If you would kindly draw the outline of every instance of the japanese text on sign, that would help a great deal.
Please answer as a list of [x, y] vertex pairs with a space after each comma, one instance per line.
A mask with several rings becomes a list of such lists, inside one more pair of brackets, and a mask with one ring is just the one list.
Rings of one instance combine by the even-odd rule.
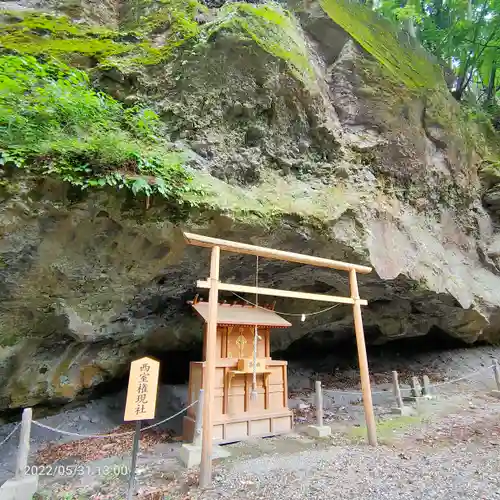
[[157, 393], [159, 369], [159, 362], [151, 358], [145, 357], [131, 363], [128, 389], [124, 420], [128, 421], [153, 419], [155, 415], [155, 410]]

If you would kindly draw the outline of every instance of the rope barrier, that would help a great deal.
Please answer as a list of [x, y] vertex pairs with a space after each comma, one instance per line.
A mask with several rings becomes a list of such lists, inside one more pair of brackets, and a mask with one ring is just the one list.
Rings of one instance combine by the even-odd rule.
[[[34, 420], [31, 422], [41, 428], [65, 435], [76, 437], [87, 438], [101, 438], [116, 437], [129, 436], [133, 435], [135, 431], [130, 431], [121, 433], [107, 434], [104, 435], [100, 434], [93, 435], [91, 434], [80, 434], [62, 430], [63, 429], [57, 429], [41, 423]], [[186, 411], [191, 407], [198, 403], [198, 399], [191, 404], [181, 410], [175, 414], [161, 421], [149, 426], [142, 428], [140, 433], [158, 426], [176, 417]]]
[[20, 426], [22, 424], [18, 423], [9, 435], [0, 443], [0, 448], [8, 441], [17, 430]]
[[[84, 438], [103, 438], [114, 437], [131, 436], [135, 431], [130, 431], [121, 433], [103, 434], [80, 434], [55, 428], [41, 423], [33, 419], [32, 423], [38, 427], [68, 436]], [[494, 367], [493, 365], [477, 370], [466, 375], [449, 381], [433, 384], [430, 385], [433, 387], [440, 387], [468, 379], [476, 375]], [[180, 415], [199, 402], [197, 400], [192, 403], [175, 414], [147, 427], [142, 428], [140, 432], [152, 429]], [[329, 395], [332, 393], [343, 395], [349, 395], [362, 396], [362, 392], [326, 390], [330, 394], [326, 394], [327, 397], [332, 397]], [[0, 444], [0, 448], [11, 438], [20, 426], [20, 424], [18, 424]], [[388, 394], [392, 393], [388, 390], [386, 391], [372, 391], [372, 394]], [[412, 389], [402, 389], [404, 392]]]
[[434, 387], [437, 387], [457, 382], [462, 380], [466, 380], [473, 376], [474, 376], [487, 370], [491, 369], [495, 366], [491, 364], [491, 366], [472, 372], [465, 376], [449, 381], [438, 383], [431, 383], [430, 385]]
[[[448, 381], [439, 383], [431, 384], [430, 383], [431, 387], [439, 387], [450, 384], [455, 383], [462, 380], [466, 380], [473, 376], [474, 376], [487, 370], [491, 369], [495, 366], [493, 365], [480, 369], [470, 373], [462, 377]], [[340, 391], [330, 390], [326, 390], [330, 393], [342, 394], [349, 395], [362, 395], [362, 392]], [[385, 391], [372, 391], [371, 393], [372, 395], [377, 394], [391, 394], [390, 389]], [[412, 389], [404, 389], [403, 387], [402, 391], [409, 391]]]

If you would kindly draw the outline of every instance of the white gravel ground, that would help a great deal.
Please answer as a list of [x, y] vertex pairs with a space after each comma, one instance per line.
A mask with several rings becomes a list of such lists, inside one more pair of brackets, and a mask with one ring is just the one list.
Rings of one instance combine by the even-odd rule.
[[431, 455], [413, 451], [410, 456], [385, 447], [370, 451], [365, 447], [334, 447], [324, 450], [311, 450], [290, 455], [272, 456], [252, 459], [238, 464], [215, 478], [216, 488], [212, 491], [206, 491], [193, 498], [206, 499], [239, 499], [348, 500], [428, 500], [432, 499], [447, 500], [489, 500], [500, 499], [500, 473], [499, 448], [479, 449], [458, 445]]
[[[139, 481], [142, 487], [154, 482], [158, 487], [167, 477], [176, 477], [165, 499], [200, 500], [230, 499], [239, 500], [251, 499], [290, 500], [320, 499], [351, 500], [431, 500], [500, 500], [500, 401], [486, 396], [494, 381], [491, 371], [488, 367], [486, 372], [470, 380], [438, 386], [436, 392], [439, 396], [431, 410], [440, 416], [428, 426], [407, 433], [376, 448], [353, 444], [353, 436], [337, 436], [330, 442], [316, 442], [296, 436], [259, 440], [257, 444], [245, 443], [232, 449], [233, 457], [216, 466], [213, 489], [201, 491], [196, 488], [196, 470], [183, 474], [156, 456], [145, 457], [145, 472]], [[122, 421], [120, 404], [108, 405], [107, 397], [81, 408], [43, 419], [43, 423], [77, 432], [102, 432]], [[461, 353], [441, 353], [435, 363], [450, 379], [490, 365], [492, 350], [483, 348], [467, 350]], [[337, 407], [342, 402], [336, 401], [335, 418], [332, 422], [352, 429], [358, 420], [363, 421], [363, 405], [347, 405], [347, 409]], [[16, 443], [14, 438], [0, 449], [0, 481], [11, 475]], [[34, 427], [32, 438], [33, 448], [53, 437]], [[390, 390], [380, 403], [389, 412], [393, 403]], [[14, 426], [10, 424], [0, 427], [0, 442]], [[99, 498], [123, 500], [123, 496], [113, 493]], [[72, 491], [80, 490], [78, 484], [68, 485]], [[51, 493], [50, 500], [66, 497]], [[164, 409], [167, 415], [173, 414], [170, 406]], [[126, 481], [122, 478], [120, 490], [124, 490]], [[304, 378], [303, 374], [296, 373], [298, 379]], [[458, 355], [460, 363], [453, 361]], [[380, 390], [375, 384], [373, 391]], [[427, 439], [428, 431], [432, 437]]]
[[[143, 496], [138, 498], [173, 500], [248, 500], [252, 499], [277, 500], [500, 500], [500, 401], [482, 392], [474, 393], [463, 390], [422, 404], [420, 417], [395, 417], [381, 422], [378, 428], [379, 446], [375, 448], [364, 444], [364, 431], [344, 422], [333, 422], [333, 436], [323, 441], [303, 436], [300, 429], [293, 433], [268, 439], [251, 440], [227, 446], [232, 456], [214, 465], [213, 488], [201, 490], [197, 487], [198, 469], [182, 470], [171, 452], [164, 457], [159, 450], [141, 457], [139, 488], [142, 492], [161, 488], [162, 496]], [[111, 500], [124, 500], [127, 478], [122, 476], [117, 484], [94, 484], [92, 491], [104, 496], [94, 497]], [[87, 486], [78, 480], [78, 484], [69, 484], [56, 495], [52, 487], [47, 500], [65, 499], [63, 491], [81, 494], [75, 498], [89, 498]]]
[[239, 499], [310, 500], [491, 500], [500, 499], [500, 402], [482, 393], [464, 392], [439, 400], [438, 406], [433, 407], [434, 415], [428, 420], [380, 434], [380, 445], [376, 448], [363, 444], [354, 444], [339, 436], [332, 439], [333, 445], [319, 441], [316, 447], [289, 453], [275, 453], [258, 457], [236, 457], [216, 466], [213, 489], [202, 491], [195, 489], [190, 492], [189, 500]]

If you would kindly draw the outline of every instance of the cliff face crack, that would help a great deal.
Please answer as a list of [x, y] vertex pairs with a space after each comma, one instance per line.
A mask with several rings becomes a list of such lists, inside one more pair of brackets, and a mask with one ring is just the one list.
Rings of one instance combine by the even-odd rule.
[[443, 129], [437, 124], [433, 124], [428, 122], [427, 115], [427, 99], [424, 95], [423, 100], [423, 105], [421, 115], [421, 125], [424, 132], [427, 138], [435, 145], [437, 149], [442, 150], [446, 150], [447, 144], [443, 137]]

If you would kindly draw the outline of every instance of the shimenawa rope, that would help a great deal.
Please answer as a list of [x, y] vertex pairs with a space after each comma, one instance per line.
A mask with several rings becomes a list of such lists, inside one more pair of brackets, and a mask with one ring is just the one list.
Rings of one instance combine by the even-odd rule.
[[[324, 313], [334, 308], [338, 307], [343, 304], [339, 303], [324, 309], [317, 311], [309, 313], [293, 313], [283, 312], [272, 310], [277, 314], [283, 316], [291, 316], [300, 317], [303, 322], [306, 318], [306, 317]], [[236, 297], [253, 306], [265, 310], [270, 310], [265, 307], [260, 306], [248, 300], [234, 292], [232, 292]]]

